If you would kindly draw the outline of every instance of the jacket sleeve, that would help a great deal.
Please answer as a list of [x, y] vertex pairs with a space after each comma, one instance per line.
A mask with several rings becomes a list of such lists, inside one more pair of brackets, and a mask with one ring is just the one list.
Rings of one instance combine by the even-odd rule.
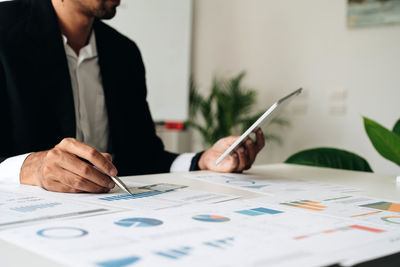
[[4, 71], [1, 60], [1, 42], [0, 45], [0, 126], [1, 124], [0, 133], [0, 163], [6, 159], [10, 153], [10, 135], [9, 130], [10, 132], [9, 116], [8, 103], [7, 99], [5, 74]]
[[164, 173], [169, 172], [172, 164], [178, 155], [179, 154], [172, 153], [165, 150], [163, 142], [157, 135], [155, 129], [155, 124], [154, 124], [147, 100], [146, 71], [143, 62], [141, 54], [135, 43], [132, 51], [134, 51], [134, 58], [137, 65], [136, 89], [140, 89], [141, 93], [137, 105], [142, 107], [135, 113], [142, 113], [141, 119], [144, 136], [140, 139], [144, 141], [145, 146], [138, 145], [142, 159], [136, 159], [137, 162], [141, 162], [144, 167], [141, 172], [144, 174], [157, 173]]
[[23, 23], [23, 18], [27, 16], [24, 12], [26, 3], [25, 1], [6, 1], [4, 2], [0, 2], [0, 163], [12, 156], [12, 130], [11, 126], [9, 96], [7, 81], [7, 77], [5, 59], [7, 52], [5, 49], [5, 44], [10, 37], [10, 32], [13, 32], [18, 25]]
[[164, 145], [161, 139], [157, 135], [155, 129], [155, 125], [153, 120], [151, 114], [147, 100], [147, 96], [146, 73], [145, 68], [142, 60], [140, 55], [141, 68], [142, 70], [142, 88], [144, 88], [144, 104], [143, 111], [145, 128], [149, 139], [148, 139], [147, 143], [151, 149], [147, 151], [152, 153], [147, 155], [148, 159], [152, 162], [152, 166], [148, 166], [148, 170], [152, 170], [148, 173], [162, 173], [169, 172], [173, 161], [177, 158], [178, 154], [172, 153], [165, 150]]

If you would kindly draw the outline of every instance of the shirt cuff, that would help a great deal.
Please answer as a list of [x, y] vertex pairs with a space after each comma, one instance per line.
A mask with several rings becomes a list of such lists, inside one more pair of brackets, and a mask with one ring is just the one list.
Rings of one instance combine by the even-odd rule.
[[23, 164], [25, 160], [31, 153], [27, 153], [27, 154], [20, 155], [8, 158], [1, 163], [0, 164], [0, 183], [15, 184], [20, 184], [20, 172]]
[[193, 153], [184, 153], [180, 155], [173, 161], [173, 162], [170, 168], [170, 172], [187, 172], [191, 169], [190, 168], [193, 157], [197, 154]]

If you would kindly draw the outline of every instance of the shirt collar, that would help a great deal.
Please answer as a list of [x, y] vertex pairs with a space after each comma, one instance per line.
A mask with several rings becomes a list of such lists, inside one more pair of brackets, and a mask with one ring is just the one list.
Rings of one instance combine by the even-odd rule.
[[96, 42], [95, 34], [94, 30], [92, 30], [90, 38], [88, 44], [80, 50], [79, 54], [79, 58], [74, 51], [68, 44], [68, 40], [66, 36], [62, 35], [64, 45], [66, 52], [67, 55], [72, 57], [81, 59], [81, 60], [93, 58], [98, 56]]

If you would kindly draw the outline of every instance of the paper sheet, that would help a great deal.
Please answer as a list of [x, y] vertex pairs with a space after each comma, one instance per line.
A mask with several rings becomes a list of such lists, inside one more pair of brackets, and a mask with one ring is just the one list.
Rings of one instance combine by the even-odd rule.
[[335, 193], [350, 193], [359, 192], [362, 191], [356, 188], [328, 183], [313, 181], [298, 179], [290, 179], [279, 177], [263, 177], [255, 175], [241, 174], [225, 174], [211, 173], [201, 174], [194, 173], [186, 175], [188, 178], [192, 178], [212, 183], [219, 184], [239, 189], [260, 193], [271, 196], [276, 196], [284, 193], [299, 194], [312, 192]]
[[300, 210], [304, 212], [338, 217], [350, 219], [353, 221], [366, 222], [384, 226], [396, 230], [400, 230], [400, 203], [391, 201], [390, 200], [367, 197], [362, 195], [356, 195], [333, 193], [328, 194], [326, 193], [317, 192], [312, 194], [304, 194], [298, 195], [284, 194], [274, 197], [262, 197], [253, 200], [264, 204], [268, 203], [286, 206], [293, 210]]
[[348, 260], [349, 252], [362, 246], [381, 247], [385, 244], [392, 250], [400, 250], [400, 245], [389, 241], [400, 237], [400, 232], [366, 223], [355, 223], [350, 220], [292, 210], [288, 207], [242, 200], [210, 205], [189, 205], [176, 209], [157, 211], [135, 211], [114, 213], [53, 223], [48, 223], [5, 231], [0, 233], [1, 238], [44, 255], [50, 255], [56, 260], [68, 265], [77, 266], [163, 266], [264, 266], [268, 263], [277, 266], [297, 266], [301, 263], [308, 266], [318, 266]]
[[[55, 197], [60, 197], [69, 199], [82, 201], [99, 205], [135, 210], [158, 210], [182, 207], [186, 205], [195, 203], [210, 204], [231, 200], [239, 198], [238, 196], [223, 194], [219, 194], [185, 188], [175, 190], [167, 192], [153, 191], [139, 194], [132, 196], [126, 193], [117, 187], [109, 193], [103, 194], [64, 194], [39, 191], [32, 187], [37, 193], [44, 194]], [[144, 186], [145, 184], [131, 182], [127, 182], [126, 185], [131, 187], [136, 186]]]
[[0, 230], [10, 227], [17, 227], [21, 225], [39, 222], [49, 220], [60, 219], [74, 216], [78, 216], [109, 212], [116, 209], [109, 208], [102, 206], [77, 202], [63, 199], [38, 196], [37, 194], [15, 193], [15, 191], [3, 190], [0, 189]]
[[[400, 203], [362, 196], [357, 189], [332, 184], [285, 179], [277, 181], [270, 179], [262, 181], [260, 177], [237, 175], [214, 175], [194, 178], [219, 183], [224, 183], [237, 188], [265, 193], [265, 197], [248, 200], [232, 200], [235, 196], [213, 194], [187, 189], [182, 189], [168, 193], [156, 193], [138, 198], [125, 197], [119, 190], [104, 195], [82, 194], [57, 194], [30, 187], [26, 189], [24, 195], [30, 192], [41, 201], [50, 199], [96, 206], [126, 209], [122, 211], [81, 218], [74, 218], [55, 221], [44, 221], [38, 224], [0, 231], [0, 238], [70, 266], [226, 266], [324, 266], [341, 262], [347, 266], [373, 258], [400, 251]], [[0, 210], [11, 204], [11, 195], [0, 194]], [[9, 206], [25, 211], [33, 207]], [[57, 210], [60, 206], [54, 205], [42, 209]], [[35, 212], [41, 212], [37, 206]]]

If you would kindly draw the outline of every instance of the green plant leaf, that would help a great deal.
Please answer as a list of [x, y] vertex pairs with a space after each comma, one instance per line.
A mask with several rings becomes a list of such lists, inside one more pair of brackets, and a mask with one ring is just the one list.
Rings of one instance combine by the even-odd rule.
[[399, 119], [394, 126], [392, 131], [395, 133], [400, 136], [400, 119]]
[[359, 171], [368, 172], [372, 172], [371, 168], [367, 161], [363, 158], [351, 152], [343, 150], [332, 148], [315, 148], [313, 149], [305, 150], [297, 153], [289, 157], [285, 162], [286, 163], [304, 165], [320, 167], [325, 167], [339, 169]]
[[400, 136], [384, 127], [376, 122], [368, 118], [364, 117], [364, 123], [365, 129], [370, 140], [373, 145], [379, 154], [380, 154], [385, 158], [395, 163], [400, 166]]
[[[190, 90], [189, 122], [187, 126], [199, 131], [203, 138], [205, 144], [211, 145], [220, 139], [227, 136], [240, 134], [250, 126], [263, 112], [259, 114], [253, 111], [257, 98], [257, 91], [247, 87], [242, 84], [246, 72], [242, 72], [232, 78], [222, 78], [214, 77], [209, 96], [204, 96], [199, 93], [193, 79], [191, 79]], [[269, 133], [264, 133], [267, 139], [274, 142], [281, 143], [281, 139], [276, 135]], [[275, 119], [273, 123], [283, 126], [289, 124], [284, 120]]]

